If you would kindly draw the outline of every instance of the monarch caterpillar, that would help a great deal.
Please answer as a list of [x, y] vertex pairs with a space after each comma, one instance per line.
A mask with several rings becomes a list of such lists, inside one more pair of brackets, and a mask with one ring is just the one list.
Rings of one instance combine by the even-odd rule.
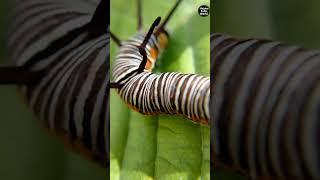
[[[201, 177], [203, 179], [210, 179], [210, 163], [209, 127], [198, 124], [187, 120], [182, 116], [170, 115], [153, 115], [149, 116], [136, 112], [129, 108], [119, 95], [116, 89], [110, 91], [111, 96], [110, 117], [110, 168], [119, 170], [116, 172], [110, 171], [110, 177], [120, 178], [125, 178], [129, 175], [137, 175], [138, 178], [171, 179], [183, 178], [188, 179], [195, 179]], [[198, 7], [203, 4], [207, 4], [210, 2], [206, 0], [196, 1], [186, 0], [181, 2], [176, 10], [166, 25], [166, 29], [170, 34], [170, 41], [155, 65], [153, 72], [180, 72], [185, 73], [194, 72], [198, 74], [208, 74], [210, 66], [209, 65], [209, 18], [205, 18], [198, 15]], [[125, 1], [121, 1], [115, 0], [111, 2], [111, 14], [110, 31], [116, 34], [122, 40], [127, 40], [139, 31], [137, 28], [137, 8], [143, 14], [144, 30], [147, 31], [158, 15], [164, 15], [162, 22], [167, 12], [171, 10], [176, 1], [164, 0], [166, 1], [142, 1], [143, 6], [136, 8], [137, 4], [137, 0]], [[111, 40], [110, 46], [111, 60], [110, 58], [112, 68], [119, 52], [119, 48], [115, 42]], [[193, 26], [201, 27], [199, 31], [194, 32]], [[201, 55], [203, 59], [198, 59]]]
[[211, 70], [214, 74], [214, 80], [212, 105], [213, 109], [212, 114], [214, 121], [211, 125], [211, 133], [213, 141], [212, 146], [214, 165], [221, 164], [232, 168], [252, 178], [267, 177], [271, 178], [282, 177], [317, 179], [320, 177], [320, 145], [319, 141], [320, 123], [320, 92], [319, 87], [320, 83], [320, 50], [308, 50], [300, 47], [287, 45], [283, 43], [266, 40], [250, 39], [240, 40], [224, 34], [212, 34], [211, 39]]
[[[142, 25], [141, 14], [138, 15], [138, 32], [126, 41], [120, 41], [118, 37], [111, 33], [111, 37], [119, 47], [119, 52], [116, 57], [113, 69], [113, 75], [115, 82], [111, 83], [111, 87], [116, 88], [122, 99], [133, 109], [143, 114], [159, 114], [163, 113], [170, 114], [180, 114], [198, 123], [206, 124], [210, 123], [209, 109], [210, 89], [210, 82], [209, 78], [202, 76], [193, 74], [169, 73], [155, 74], [151, 72], [157, 59], [158, 55], [166, 45], [169, 39], [169, 35], [165, 29], [166, 24], [175, 10], [182, 1], [178, 0], [161, 25], [154, 31], [162, 18], [158, 17], [151, 26], [147, 33], [143, 32]], [[138, 10], [141, 4], [138, 0]]]
[[104, 166], [108, 167], [109, 151], [109, 87], [109, 65], [108, 61], [109, 53], [108, 47], [109, 43], [109, 20], [106, 14], [109, 4], [106, 0], [79, 0], [76, 6], [67, 1], [37, 0], [28, 0], [24, 1], [16, 0], [12, 14], [12, 23], [7, 44], [16, 66], [0, 68], [0, 84], [17, 84], [28, 105], [49, 130], [60, 137], [76, 150]]

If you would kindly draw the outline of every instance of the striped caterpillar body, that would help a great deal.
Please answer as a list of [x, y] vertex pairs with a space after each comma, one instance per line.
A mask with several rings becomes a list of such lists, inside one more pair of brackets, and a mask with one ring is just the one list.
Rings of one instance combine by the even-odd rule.
[[19, 69], [36, 75], [37, 79], [20, 85], [19, 88], [25, 98], [28, 105], [51, 132], [60, 136], [77, 151], [84, 154], [107, 167], [109, 157], [109, 77], [109, 65], [108, 61], [109, 55], [109, 35], [108, 31], [109, 27], [108, 17], [104, 14], [107, 10], [109, 3], [105, 0], [79, 0], [75, 7], [67, 1], [37, 0], [16, 0], [12, 15], [12, 24], [8, 41], [8, 46], [11, 51], [12, 58]]
[[115, 59], [115, 63], [113, 69], [113, 77], [116, 84], [121, 86], [117, 90], [124, 102], [133, 109], [143, 114], [153, 115], [158, 114], [180, 114], [196, 122], [203, 124], [210, 124], [209, 108], [210, 92], [210, 78], [194, 74], [183, 74], [174, 72], [157, 74], [151, 73], [159, 54], [166, 46], [169, 40], [169, 36], [164, 27], [168, 19], [181, 0], [179, 0], [169, 14], [160, 27], [154, 33], [152, 26], [147, 34], [141, 30], [126, 41], [118, 42], [120, 47]]
[[320, 178], [320, 143], [319, 139], [320, 125], [320, 50], [308, 50], [295, 46], [291, 46], [278, 42], [263, 40], [251, 39], [239, 40], [223, 34], [212, 34], [211, 39], [211, 72], [214, 72], [214, 81], [212, 103], [213, 110], [212, 114], [215, 121], [211, 124], [213, 156], [217, 162], [237, 170], [253, 178], [262, 177], [268, 177], [272, 178], [281, 177], [316, 179]]

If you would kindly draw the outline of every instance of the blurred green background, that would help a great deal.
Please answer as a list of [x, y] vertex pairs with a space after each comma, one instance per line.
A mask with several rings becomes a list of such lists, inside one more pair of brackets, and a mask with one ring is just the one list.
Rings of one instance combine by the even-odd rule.
[[[211, 11], [213, 16], [211, 20], [211, 31], [215, 32], [226, 33], [241, 38], [264, 38], [276, 40], [309, 48], [320, 48], [320, 38], [319, 34], [320, 30], [320, 0], [310, 0], [306, 1], [296, 0], [234, 0], [212, 0]], [[245, 179], [231, 172], [220, 170], [216, 170], [214, 173], [214, 177], [218, 179]]]
[[[0, 86], [0, 169], [0, 179], [3, 180], [86, 180], [90, 179], [101, 180], [106, 180], [106, 170], [70, 151], [64, 148], [63, 144], [52, 136], [47, 134], [46, 130], [42, 126], [40, 121], [34, 117], [32, 113], [26, 106], [22, 98], [17, 92], [17, 88], [13, 86]], [[8, 22], [9, 22], [8, 16], [9, 6], [9, 0], [2, 0], [0, 3], [0, 61], [1, 65], [10, 63], [5, 50], [5, 36]]]

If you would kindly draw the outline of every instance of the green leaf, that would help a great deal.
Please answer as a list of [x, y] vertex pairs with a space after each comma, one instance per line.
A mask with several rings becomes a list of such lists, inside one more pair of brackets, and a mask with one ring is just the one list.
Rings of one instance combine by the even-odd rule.
[[[204, 179], [210, 179], [210, 134], [209, 127], [196, 124], [180, 116], [170, 115], [148, 116], [142, 115], [129, 109], [114, 90], [111, 90], [110, 97], [111, 110], [110, 119], [110, 156], [111, 160], [110, 175], [111, 179]], [[198, 15], [198, 7], [201, 5], [210, 5], [209, 0], [194, 1], [190, 0], [184, 0], [177, 9], [172, 18], [167, 25], [170, 35], [170, 39], [169, 44], [157, 62], [157, 66], [154, 72], [171, 72], [194, 73], [209, 76], [210, 68], [210, 17], [202, 17]], [[136, 1], [116, 0], [111, 0], [111, 11], [110, 30], [122, 40], [126, 40], [136, 32], [137, 22]], [[143, 24], [146, 31], [157, 16], [165, 17], [176, 1], [166, 0], [158, 1], [142, 1], [143, 20]], [[118, 48], [113, 41], [111, 44], [111, 66]]]

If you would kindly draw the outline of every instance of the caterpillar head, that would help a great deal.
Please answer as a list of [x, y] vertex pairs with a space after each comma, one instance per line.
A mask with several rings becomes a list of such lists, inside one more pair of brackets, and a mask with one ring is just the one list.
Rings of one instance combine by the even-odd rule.
[[162, 30], [162, 32], [161, 30], [157, 36], [157, 38], [159, 42], [160, 48], [163, 49], [167, 46], [169, 38], [169, 35], [167, 31], [166, 30]]

